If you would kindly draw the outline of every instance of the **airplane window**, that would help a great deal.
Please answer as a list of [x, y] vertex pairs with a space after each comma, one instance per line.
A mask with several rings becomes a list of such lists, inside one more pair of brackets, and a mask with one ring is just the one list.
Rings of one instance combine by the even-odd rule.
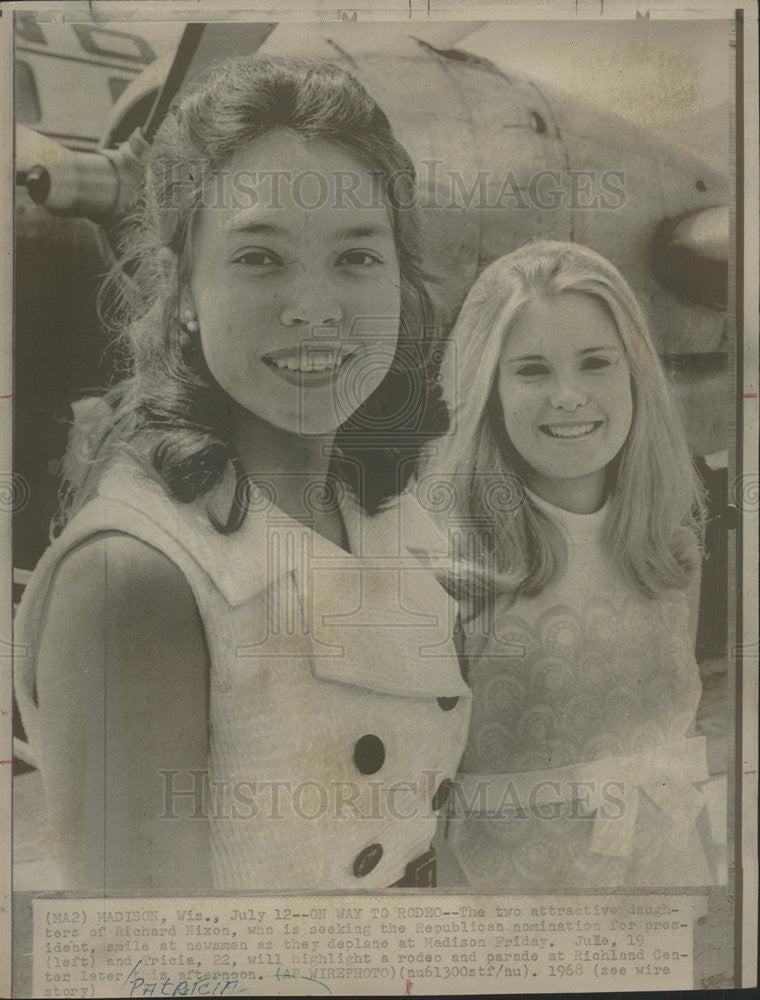
[[30, 12], [20, 12], [16, 14], [14, 25], [17, 36], [26, 41], [44, 45], [47, 44], [45, 36], [38, 24], [35, 15]]
[[146, 65], [155, 60], [156, 56], [150, 45], [140, 36], [123, 32], [97, 28], [84, 24], [71, 24], [83, 49], [91, 54], [106, 57], [115, 57], [134, 62], [138, 62]]
[[38, 124], [41, 120], [41, 110], [37, 85], [32, 68], [25, 61], [17, 59], [15, 63], [15, 109], [17, 120], [24, 124]]

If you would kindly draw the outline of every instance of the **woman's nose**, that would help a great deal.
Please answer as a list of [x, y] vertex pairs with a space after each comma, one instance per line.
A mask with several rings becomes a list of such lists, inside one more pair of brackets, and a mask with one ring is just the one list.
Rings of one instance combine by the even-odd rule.
[[559, 380], [552, 389], [550, 395], [550, 403], [553, 408], [571, 411], [587, 404], [588, 400], [588, 396], [581, 386], [571, 379]]
[[313, 281], [300, 281], [291, 291], [280, 314], [281, 323], [289, 327], [300, 325], [316, 326], [333, 325], [341, 322], [343, 318], [343, 310], [338, 299], [323, 282]]

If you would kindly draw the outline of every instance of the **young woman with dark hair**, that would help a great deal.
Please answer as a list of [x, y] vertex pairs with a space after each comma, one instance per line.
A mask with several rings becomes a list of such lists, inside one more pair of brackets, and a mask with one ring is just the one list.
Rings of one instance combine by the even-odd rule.
[[37, 749], [66, 889], [102, 893], [177, 890], [343, 889], [433, 884], [430, 841], [466, 739], [470, 700], [450, 638], [454, 608], [430, 569], [440, 538], [405, 488], [421, 448], [446, 428], [446, 409], [434, 384], [425, 332], [429, 306], [418, 258], [413, 166], [376, 103], [353, 77], [327, 64], [239, 57], [220, 65], [176, 102], [154, 139], [138, 209], [127, 228], [117, 270], [116, 321], [126, 357], [126, 375], [78, 421], [67, 459], [61, 532], [39, 564], [19, 611], [16, 631], [29, 652], [19, 671], [18, 697], [30, 741]]

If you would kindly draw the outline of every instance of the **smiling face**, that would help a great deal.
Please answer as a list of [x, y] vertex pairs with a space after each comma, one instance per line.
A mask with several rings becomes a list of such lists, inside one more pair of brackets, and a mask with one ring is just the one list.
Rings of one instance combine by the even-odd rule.
[[519, 312], [506, 337], [499, 360], [498, 387], [508, 438], [528, 467], [524, 474], [528, 487], [554, 505], [581, 513], [597, 510], [604, 500], [605, 470], [622, 448], [630, 430], [633, 412], [630, 371], [625, 351], [611, 314], [601, 301], [580, 292], [565, 292], [555, 296], [533, 299]]
[[181, 295], [180, 307], [197, 313], [202, 350], [209, 369], [223, 390], [244, 409], [283, 431], [308, 435], [331, 434], [378, 386], [389, 369], [397, 344], [400, 316], [400, 274], [389, 213], [375, 178], [355, 156], [322, 139], [303, 139], [283, 129], [262, 136], [237, 152], [204, 193], [204, 206], [197, 212], [192, 237], [192, 262], [189, 286]]

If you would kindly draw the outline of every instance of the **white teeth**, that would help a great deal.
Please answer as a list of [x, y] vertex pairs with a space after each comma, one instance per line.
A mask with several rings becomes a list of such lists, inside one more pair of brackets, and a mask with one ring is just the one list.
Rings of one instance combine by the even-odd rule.
[[299, 355], [287, 357], [267, 357], [267, 361], [279, 370], [285, 369], [307, 373], [312, 372], [323, 372], [339, 368], [342, 363], [351, 355], [339, 348], [339, 351], [309, 352], [307, 356]]
[[329, 353], [325, 354], [311, 354], [305, 361], [305, 370], [314, 370], [323, 371], [329, 368], [337, 367], [340, 361], [340, 357]]
[[596, 425], [593, 423], [579, 424], [570, 426], [566, 425], [546, 425], [545, 429], [552, 437], [567, 438], [577, 438], [589, 434], [594, 430]]

